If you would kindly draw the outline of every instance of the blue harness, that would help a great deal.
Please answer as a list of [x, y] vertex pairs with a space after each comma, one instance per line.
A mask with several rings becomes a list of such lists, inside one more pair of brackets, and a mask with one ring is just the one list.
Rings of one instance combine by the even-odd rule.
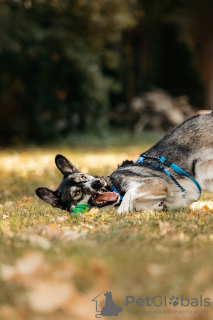
[[[153, 160], [156, 162], [147, 162], [148, 163], [154, 167], [156, 169], [158, 169], [164, 172], [172, 181], [176, 186], [176, 187], [182, 191], [182, 197], [185, 198], [186, 192], [186, 191], [178, 182], [162, 165], [163, 164], [168, 167], [170, 168], [177, 173], [182, 176], [185, 176], [191, 179], [194, 183], [198, 189], [201, 196], [201, 188], [198, 182], [183, 170], [173, 163], [172, 163], [165, 158], [163, 157], [157, 157], [149, 156], [146, 152], [144, 155], [143, 153], [135, 163], [136, 164], [144, 163], [147, 160]], [[124, 199], [123, 198], [119, 193], [113, 185], [112, 187], [113, 191], [117, 193], [120, 197], [120, 200]]]
[[121, 201], [123, 198], [124, 197], [122, 197], [114, 186], [112, 186], [113, 191], [119, 195]]

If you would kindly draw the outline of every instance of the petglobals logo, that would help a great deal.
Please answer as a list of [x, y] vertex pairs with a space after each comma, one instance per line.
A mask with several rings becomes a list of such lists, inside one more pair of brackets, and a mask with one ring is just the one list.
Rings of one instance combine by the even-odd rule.
[[121, 306], [117, 306], [113, 300], [111, 290], [110, 292], [106, 291], [104, 291], [102, 292], [91, 301], [96, 301], [96, 312], [98, 312], [95, 316], [97, 317], [95, 318], [100, 318], [103, 316], [118, 316], [121, 311], [122, 311], [122, 307]]
[[132, 295], [128, 295], [124, 297], [123, 301], [122, 306], [118, 305], [114, 300], [111, 291], [103, 291], [91, 300], [95, 303], [96, 313], [95, 317], [98, 318], [115, 316], [119, 316], [126, 312], [132, 315], [138, 314], [143, 315], [151, 315], [167, 314], [186, 315], [193, 314], [195, 315], [208, 314], [209, 307], [211, 306], [210, 298], [205, 297], [201, 294], [200, 296], [196, 297], [189, 298], [182, 295], [178, 296], [174, 295], [169, 296], [165, 295], [160, 295], [141, 297], [136, 297]]
[[167, 297], [167, 295], [161, 296], [162, 295], [157, 295], [153, 297], [146, 296], [148, 297], [145, 298], [137, 298], [137, 299], [133, 296], [126, 296], [126, 307], [132, 306], [134, 305], [140, 307], [145, 307], [143, 306], [152, 307], [166, 307], [169, 305], [174, 307], [178, 306], [185, 307], [191, 306], [192, 307], [210, 307], [211, 305], [210, 298], [205, 298], [201, 295], [197, 298], [186, 298], [182, 294], [180, 298], [173, 296]]

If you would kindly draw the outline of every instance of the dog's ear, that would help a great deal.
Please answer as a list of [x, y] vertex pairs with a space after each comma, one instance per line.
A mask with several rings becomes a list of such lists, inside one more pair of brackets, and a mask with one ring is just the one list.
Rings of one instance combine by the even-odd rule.
[[75, 166], [71, 165], [73, 164], [71, 163], [63, 156], [58, 154], [55, 159], [56, 166], [58, 167], [58, 168], [62, 173], [64, 175], [71, 173], [78, 172], [78, 171]]
[[47, 188], [45, 188], [41, 187], [41, 188], [36, 189], [36, 193], [39, 198], [44, 201], [50, 204], [54, 207], [61, 207], [60, 204], [60, 200], [55, 193]]

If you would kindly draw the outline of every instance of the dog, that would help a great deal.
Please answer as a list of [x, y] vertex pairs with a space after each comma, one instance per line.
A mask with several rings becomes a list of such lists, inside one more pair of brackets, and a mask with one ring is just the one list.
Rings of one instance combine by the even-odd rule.
[[61, 155], [57, 155], [55, 160], [56, 165], [63, 175], [63, 179], [56, 191], [52, 191], [46, 188], [38, 188], [36, 191], [37, 196], [41, 199], [55, 207], [71, 212], [77, 204], [85, 204], [91, 207], [102, 207], [110, 205], [118, 207], [118, 213], [133, 211], [160, 209], [166, 208], [173, 209], [181, 209], [186, 207], [200, 198], [201, 189], [206, 192], [213, 193], [213, 112], [205, 115], [197, 115], [185, 121], [165, 135], [161, 140], [139, 157], [138, 161], [134, 163], [131, 161], [124, 161], [111, 175], [102, 177], [95, 177], [79, 172], [74, 165]]

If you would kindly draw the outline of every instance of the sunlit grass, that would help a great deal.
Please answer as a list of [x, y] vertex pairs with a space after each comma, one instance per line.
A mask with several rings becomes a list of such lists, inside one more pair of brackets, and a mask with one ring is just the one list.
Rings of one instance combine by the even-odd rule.
[[[195, 297], [202, 295], [210, 298], [213, 305], [213, 292], [212, 288], [213, 276], [212, 264], [213, 260], [213, 205], [212, 196], [204, 194], [200, 201], [185, 210], [170, 212], [143, 212], [118, 215], [113, 209], [100, 211], [96, 209], [77, 217], [73, 217], [67, 212], [53, 208], [36, 197], [34, 190], [38, 187], [44, 186], [55, 190], [62, 178], [54, 163], [56, 153], [64, 154], [82, 172], [99, 175], [109, 174], [113, 170], [126, 158], [136, 160], [139, 154], [148, 148], [149, 144], [145, 142], [141, 144], [117, 145], [70, 147], [65, 146], [42, 148], [35, 147], [2, 150], [0, 154], [0, 282], [0, 319], [18, 320], [23, 319], [44, 320], [95, 319], [95, 304], [90, 301], [102, 291], [112, 291], [114, 301], [123, 307], [123, 311], [116, 319], [142, 318], [140, 314], [129, 315], [125, 302], [125, 295], [131, 295], [137, 298], [142, 297], [160, 295]], [[168, 314], [142, 315], [144, 319], [212, 319], [212, 308], [188, 308], [184, 310], [207, 310], [208, 314], [200, 315], [188, 314], [187, 318], [176, 315], [172, 317]], [[174, 310], [170, 305], [160, 310]], [[159, 309], [149, 308], [153, 311]], [[61, 297], [59, 300], [58, 289]]]

